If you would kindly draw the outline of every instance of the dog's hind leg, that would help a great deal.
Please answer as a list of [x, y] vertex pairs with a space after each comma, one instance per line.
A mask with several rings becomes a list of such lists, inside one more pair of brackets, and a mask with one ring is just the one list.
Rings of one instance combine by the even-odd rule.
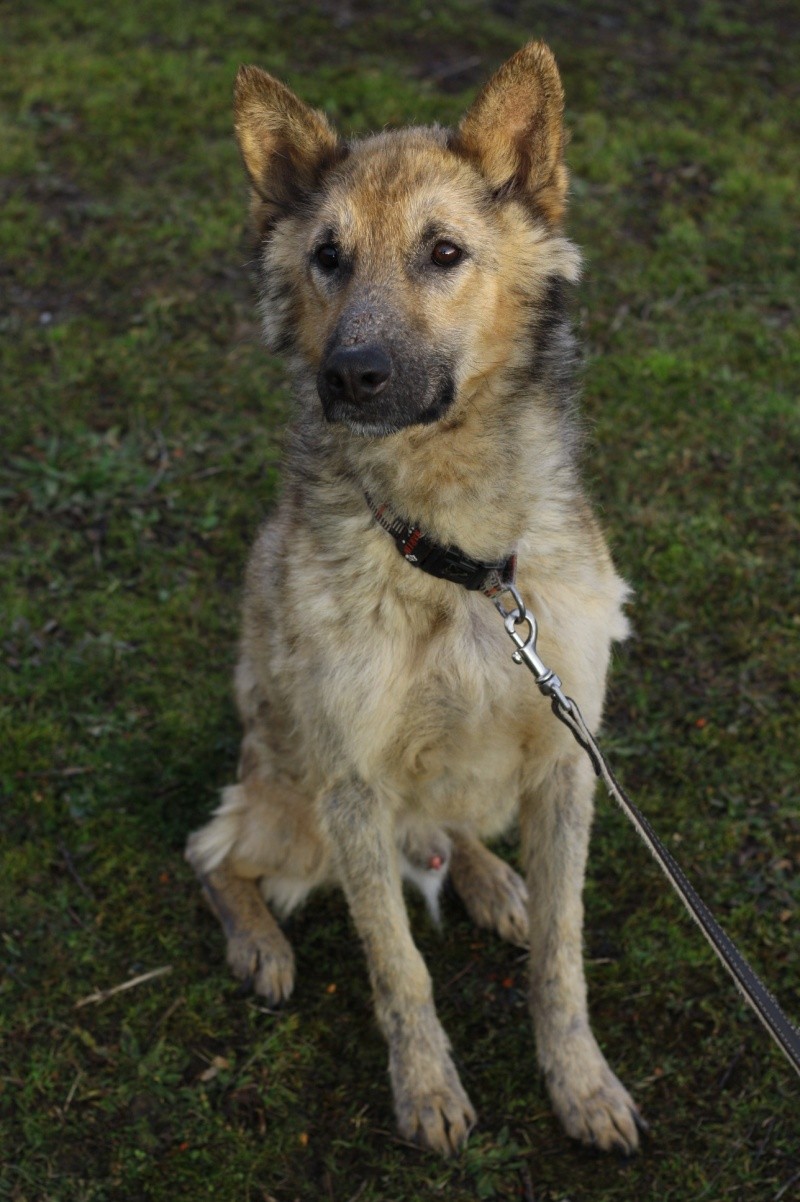
[[304, 797], [287, 786], [254, 776], [223, 791], [223, 802], [208, 824], [189, 837], [185, 856], [199, 877], [207, 901], [222, 925], [227, 942], [227, 961], [235, 975], [274, 1005], [289, 997], [294, 983], [294, 957], [290, 946], [265, 902], [264, 895], [274, 897], [285, 913], [326, 876], [329, 855], [312, 821], [313, 811]]
[[555, 765], [543, 783], [523, 799], [521, 826], [529, 892], [530, 970], [531, 1008], [539, 1058], [555, 1110], [568, 1134], [591, 1146], [630, 1154], [637, 1148], [643, 1123], [634, 1102], [610, 1069], [590, 1030], [582, 955], [583, 889], [595, 781], [588, 760], [567, 760]]
[[471, 918], [478, 926], [495, 931], [505, 940], [521, 946], [528, 946], [528, 891], [522, 879], [509, 865], [490, 851], [476, 838], [463, 832], [451, 832], [452, 852], [450, 867], [450, 878]]
[[389, 1067], [400, 1134], [446, 1156], [458, 1150], [464, 1143], [476, 1117], [449, 1055], [449, 1043], [435, 1012], [430, 978], [421, 956], [412, 939], [402, 893], [395, 833], [391, 814], [375, 795], [357, 780], [342, 782], [320, 801], [320, 817], [335, 854], [337, 871], [367, 958], [378, 1022], [389, 1044]]
[[236, 977], [249, 984], [272, 1005], [278, 1005], [290, 996], [295, 980], [294, 958], [291, 946], [264, 902], [256, 882], [235, 875], [230, 866], [225, 863], [214, 871], [199, 875], [205, 897], [222, 926], [227, 941], [227, 962]]

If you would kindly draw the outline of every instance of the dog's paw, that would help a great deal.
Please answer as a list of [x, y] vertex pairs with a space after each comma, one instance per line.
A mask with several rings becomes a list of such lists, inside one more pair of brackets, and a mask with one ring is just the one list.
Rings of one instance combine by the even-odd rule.
[[587, 1145], [603, 1151], [615, 1151], [625, 1156], [633, 1155], [639, 1147], [641, 1133], [647, 1131], [647, 1126], [629, 1093], [609, 1068], [598, 1049], [598, 1061], [591, 1065], [589, 1071], [582, 1072], [571, 1069], [568, 1073], [557, 1067], [547, 1072], [546, 1079], [555, 1111], [568, 1135]]
[[398, 1126], [401, 1134], [406, 1139], [443, 1156], [452, 1156], [463, 1148], [470, 1132], [476, 1121], [476, 1113], [453, 1068], [450, 1080], [430, 1089], [421, 1088], [395, 1097]]
[[465, 846], [461, 845], [454, 851], [451, 869], [452, 881], [473, 921], [480, 927], [494, 931], [507, 942], [527, 947], [529, 938], [527, 906], [528, 892], [524, 881], [511, 867], [481, 844], [472, 842]]
[[505, 862], [496, 858], [498, 869], [488, 878], [486, 889], [476, 909], [482, 916], [476, 920], [479, 925], [495, 930], [502, 939], [520, 946], [527, 946], [529, 939], [527, 904], [528, 892], [523, 879]]
[[398, 1128], [403, 1137], [443, 1156], [453, 1155], [463, 1147], [476, 1120], [475, 1112], [461, 1083], [449, 1052], [447, 1038], [439, 1023], [432, 1005], [416, 1007], [406, 1021], [388, 1030], [390, 1052], [389, 1065]]
[[261, 933], [247, 932], [238, 932], [229, 938], [227, 944], [227, 962], [236, 977], [248, 984], [271, 1005], [278, 1005], [287, 1000], [292, 993], [295, 977], [294, 957], [291, 946], [278, 929]]

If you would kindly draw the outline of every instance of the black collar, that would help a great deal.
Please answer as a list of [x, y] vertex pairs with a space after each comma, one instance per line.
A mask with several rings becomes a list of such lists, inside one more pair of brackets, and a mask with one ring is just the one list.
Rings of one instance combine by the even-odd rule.
[[469, 556], [458, 547], [441, 545], [422, 532], [419, 526], [393, 515], [386, 504], [378, 506], [365, 491], [366, 501], [376, 521], [392, 536], [399, 551], [407, 562], [436, 577], [456, 583], [469, 590], [483, 592], [486, 596], [494, 597], [515, 581], [516, 553], [499, 562], [479, 561]]

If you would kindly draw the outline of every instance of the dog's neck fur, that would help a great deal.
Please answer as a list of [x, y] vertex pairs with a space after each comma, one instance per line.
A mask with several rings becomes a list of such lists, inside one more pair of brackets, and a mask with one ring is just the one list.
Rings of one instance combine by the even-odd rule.
[[[535, 534], [546, 511], [548, 543], [556, 533], [557, 515], [571, 525], [575, 504], [582, 506], [583, 494], [574, 463], [576, 425], [564, 379], [548, 379], [545, 371], [536, 383], [520, 383], [518, 370], [497, 370], [466, 398], [460, 397], [447, 417], [431, 425], [412, 426], [383, 438], [360, 436], [342, 425], [327, 425], [312, 389], [301, 400], [303, 414], [292, 435], [303, 443], [313, 442], [318, 473], [305, 481], [303, 505], [324, 507], [327, 522], [337, 510], [344, 518], [366, 509], [364, 490], [399, 516], [420, 525], [426, 534], [442, 544], [454, 544], [476, 559], [497, 560], [511, 553], [526, 534]], [[290, 440], [290, 457], [308, 463], [308, 456], [292, 456]]]

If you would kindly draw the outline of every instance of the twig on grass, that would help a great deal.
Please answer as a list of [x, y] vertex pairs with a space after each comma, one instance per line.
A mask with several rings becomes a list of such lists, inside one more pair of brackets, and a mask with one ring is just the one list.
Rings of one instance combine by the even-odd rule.
[[428, 79], [432, 82], [439, 84], [444, 81], [462, 74], [481, 66], [483, 61], [480, 56], [474, 55], [462, 59], [454, 63], [447, 64], [433, 71], [428, 74]]
[[798, 1171], [785, 1182], [783, 1184], [774, 1196], [773, 1202], [779, 1202], [785, 1195], [788, 1190], [800, 1180], [800, 1171]]
[[68, 778], [95, 772], [96, 768], [92, 766], [70, 766], [63, 768], [55, 768], [46, 770], [34, 771], [19, 770], [15, 774], [16, 779], [43, 779], [57, 777], [61, 777]]
[[92, 1003], [100, 1003], [121, 992], [135, 987], [148, 981], [172, 972], [172, 965], [167, 965], [139, 975], [111, 988], [104, 990], [100, 990], [83, 998], [76, 1002], [74, 1008], [76, 1009]]
[[67, 1112], [74, 1097], [80, 1082], [85, 1075], [84, 1070], [78, 1070], [77, 1074], [72, 1084], [62, 1109], [62, 1115]]
[[468, 973], [474, 970], [476, 966], [476, 962], [472, 959], [452, 977], [446, 982], [441, 991], [443, 993], [450, 989], [452, 986]]
[[152, 1028], [150, 1037], [153, 1041], [158, 1033], [180, 1006], [185, 1003], [186, 998], [182, 996], [175, 998], [168, 1008], [159, 1018]]
[[58, 840], [58, 847], [68, 871], [71, 876], [83, 893], [92, 901], [96, 900], [92, 891], [83, 880], [76, 867], [71, 853], [62, 840]]

